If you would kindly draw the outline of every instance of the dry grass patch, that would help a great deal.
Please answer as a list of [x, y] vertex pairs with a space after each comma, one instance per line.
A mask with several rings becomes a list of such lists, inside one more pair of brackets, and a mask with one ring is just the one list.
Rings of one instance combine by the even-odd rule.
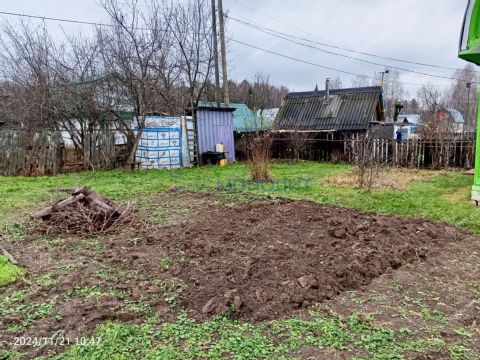
[[470, 200], [471, 192], [471, 188], [470, 186], [468, 187], [464, 187], [456, 189], [450, 193], [446, 195], [445, 196], [449, 203], [453, 205], [463, 205], [469, 202]]
[[[438, 175], [438, 172], [428, 170], [424, 170], [401, 168], [389, 168], [380, 168], [378, 175], [375, 179], [372, 188], [377, 189], [405, 190], [407, 186], [414, 182], [428, 180], [433, 178]], [[323, 180], [323, 184], [351, 187], [358, 187], [359, 183], [358, 174], [357, 170], [353, 169], [343, 173], [330, 176]]]

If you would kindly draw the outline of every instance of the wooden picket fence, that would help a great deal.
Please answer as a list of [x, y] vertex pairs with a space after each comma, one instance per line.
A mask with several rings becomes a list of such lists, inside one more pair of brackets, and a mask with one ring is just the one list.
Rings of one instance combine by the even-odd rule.
[[86, 134], [84, 137], [84, 158], [83, 158], [85, 166], [90, 169], [105, 169], [114, 168], [118, 154], [115, 147], [115, 134], [113, 133], [99, 134], [101, 133]]
[[417, 168], [435, 168], [433, 169], [453, 167], [468, 168], [473, 167], [474, 161], [475, 144], [473, 138], [458, 138], [460, 139], [437, 140], [413, 139], [398, 142], [394, 140], [377, 139], [371, 140], [368, 145], [361, 141], [349, 141], [345, 143], [345, 156], [347, 156], [349, 162], [356, 162], [355, 156], [363, 152], [358, 151], [358, 147], [363, 146], [368, 146], [368, 151], [371, 155], [373, 161], [380, 164], [389, 164], [395, 166]]
[[[399, 142], [389, 139], [374, 139], [370, 140], [367, 151], [360, 151], [359, 147], [366, 146], [365, 142], [355, 137], [344, 139], [309, 139], [300, 152], [300, 158], [306, 160], [332, 162], [342, 162], [357, 163], [359, 154], [371, 154], [373, 161], [381, 164], [406, 167], [427, 168], [457, 167], [464, 168], [470, 168], [474, 165], [475, 143], [474, 135], [454, 137], [446, 140], [438, 140], [412, 139]], [[272, 157], [278, 159], [292, 159], [294, 152], [289, 138], [278, 137], [273, 140], [272, 151]]]
[[25, 149], [24, 145], [25, 141], [25, 133], [18, 133], [8, 131], [4, 131], [0, 133], [0, 175], [10, 175], [17, 174], [19, 169], [23, 169], [24, 165], [25, 157]]
[[[396, 166], [423, 168], [430, 168], [455, 167], [468, 168], [472, 167], [474, 163], [475, 145], [473, 138], [458, 138], [460, 139], [438, 140], [412, 139], [399, 142], [392, 140], [384, 140], [378, 139], [374, 140], [370, 146], [375, 162], [382, 164], [390, 164]], [[352, 153], [356, 151], [349, 151], [350, 161], [352, 161]]]
[[22, 131], [2, 131], [0, 134], [0, 175], [7, 176], [26, 175], [24, 176], [53, 175], [58, 173], [60, 167], [62, 148], [61, 134], [59, 132], [49, 133], [45, 132], [28, 135]]
[[[20, 175], [29, 176], [55, 175], [68, 169], [69, 165], [62, 136], [60, 132], [45, 132], [29, 134], [23, 131], [6, 130], [0, 132], [0, 176], [16, 176]], [[99, 134], [86, 134], [84, 140], [85, 146], [80, 163], [72, 167], [74, 169], [107, 169], [114, 168], [117, 164], [118, 149], [115, 145], [115, 138], [113, 133]]]

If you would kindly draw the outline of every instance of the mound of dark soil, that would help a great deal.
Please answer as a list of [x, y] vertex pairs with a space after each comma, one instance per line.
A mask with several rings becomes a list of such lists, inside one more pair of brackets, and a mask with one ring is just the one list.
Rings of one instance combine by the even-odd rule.
[[[368, 213], [309, 202], [263, 199], [227, 206], [223, 198], [212, 195], [169, 192], [152, 199], [151, 212], [158, 208], [168, 226], [120, 226], [116, 232], [89, 237], [83, 234], [66, 235], [64, 221], [61, 234], [45, 240], [34, 232], [20, 242], [5, 242], [4, 246], [27, 270], [27, 278], [0, 290], [0, 296], [10, 297], [15, 291], [26, 291], [24, 299], [7, 309], [7, 316], [0, 319], [0, 342], [10, 343], [15, 336], [48, 337], [60, 332], [72, 339], [90, 333], [99, 324], [109, 319], [141, 323], [153, 309], [162, 322], [175, 321], [179, 309], [186, 308], [194, 318], [202, 320], [220, 314], [229, 314], [235, 318], [250, 321], [279, 318], [303, 311], [311, 305], [333, 298], [342, 292], [368, 285], [374, 278], [410, 263], [429, 258], [433, 261], [445, 245], [472, 236], [468, 232], [437, 222]], [[31, 316], [17, 309], [28, 308], [35, 310], [40, 304], [53, 304], [53, 310], [25, 328], [16, 326]], [[50, 347], [39, 349], [25, 346], [24, 350], [33, 358], [60, 349]], [[47, 273], [52, 281], [40, 281]], [[53, 211], [43, 222], [49, 223]], [[19, 330], [9, 331], [14, 324]]]
[[388, 216], [317, 204], [312, 202], [283, 200], [278, 202], [242, 204], [231, 208], [222, 206], [204, 208], [201, 214], [175, 234], [158, 240], [171, 250], [182, 250], [186, 258], [175, 271], [175, 275], [183, 280], [187, 285], [180, 296], [181, 304], [192, 311], [196, 317], [204, 318], [217, 314], [230, 314], [237, 318], [254, 321], [277, 318], [334, 297], [344, 291], [359, 288], [384, 273], [408, 263], [424, 259], [439, 250], [443, 244], [457, 240], [467, 233], [446, 225], [429, 221]]

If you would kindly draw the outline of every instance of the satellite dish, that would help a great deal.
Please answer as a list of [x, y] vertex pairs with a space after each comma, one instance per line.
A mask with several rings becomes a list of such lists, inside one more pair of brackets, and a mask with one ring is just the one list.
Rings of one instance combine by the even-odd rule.
[[460, 38], [459, 57], [467, 61], [480, 65], [480, 0], [468, 0], [467, 8], [465, 14]]

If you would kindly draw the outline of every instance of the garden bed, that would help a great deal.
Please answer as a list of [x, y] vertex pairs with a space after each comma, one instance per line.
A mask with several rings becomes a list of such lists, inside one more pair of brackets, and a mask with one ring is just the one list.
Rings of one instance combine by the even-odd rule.
[[[316, 304], [331, 300], [348, 291], [364, 287], [383, 274], [390, 273], [409, 264], [435, 257], [447, 244], [473, 237], [469, 232], [441, 223], [418, 219], [389, 216], [318, 204], [313, 202], [264, 198], [230, 203], [227, 197], [171, 191], [151, 200], [147, 211], [157, 225], [152, 224], [146, 229], [128, 229], [104, 236], [80, 237], [72, 235], [50, 237], [33, 232], [20, 242], [6, 244], [7, 248], [27, 271], [26, 278], [2, 290], [4, 299], [0, 306], [0, 341], [8, 345], [18, 336], [50, 337], [55, 333], [73, 339], [89, 334], [100, 324], [110, 319], [137, 324], [155, 316], [162, 322], [175, 321], [180, 309], [185, 309], [191, 318], [205, 320], [221, 315], [249, 322], [278, 319], [304, 313]], [[52, 348], [47, 346], [42, 348], [26, 347], [22, 349], [39, 356]]]

